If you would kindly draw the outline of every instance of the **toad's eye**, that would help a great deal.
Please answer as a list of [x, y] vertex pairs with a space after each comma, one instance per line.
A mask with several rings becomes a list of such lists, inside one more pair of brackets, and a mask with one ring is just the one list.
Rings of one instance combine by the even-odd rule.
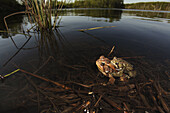
[[105, 64], [106, 63], [101, 63], [101, 66], [104, 66]]

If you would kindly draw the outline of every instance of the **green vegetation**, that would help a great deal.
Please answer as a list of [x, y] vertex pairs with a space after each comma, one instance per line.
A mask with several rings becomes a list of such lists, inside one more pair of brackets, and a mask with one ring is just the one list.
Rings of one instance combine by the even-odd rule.
[[125, 8], [128, 9], [135, 9], [150, 10], [161, 10], [170, 11], [170, 2], [145, 2], [147, 3], [142, 2], [141, 3], [127, 4], [125, 4]]
[[[45, 0], [25, 0], [24, 3], [25, 7], [25, 11], [23, 12], [17, 12], [13, 14], [11, 14], [5, 17], [6, 18], [10, 16], [16, 15], [17, 14], [24, 13], [28, 15], [29, 20], [31, 23], [35, 23], [39, 29], [41, 31], [45, 29], [46, 30], [52, 30], [52, 28], [55, 28], [59, 14], [61, 8], [62, 9], [63, 6], [65, 2], [64, 1], [64, 0], [59, 2], [58, 0], [49, 0], [45, 2]], [[5, 21], [5, 24], [8, 32], [8, 30], [7, 23]], [[54, 19], [52, 19], [52, 15], [54, 15]], [[52, 21], [53, 20], [55, 21]]]
[[[59, 1], [57, 0], [49, 0], [45, 2], [45, 0], [25, 0], [22, 5], [15, 1], [7, 0], [7, 2], [2, 1], [1, 4], [3, 4], [4, 7], [10, 5], [11, 5], [11, 9], [8, 9], [4, 11], [5, 13], [1, 18], [0, 24], [1, 23], [3, 22], [5, 26], [4, 25], [1, 29], [0, 27], [2, 34], [4, 29], [6, 26], [6, 30], [8, 31], [4, 31], [5, 36], [8, 33], [12, 33], [9, 28], [8, 25], [9, 20], [13, 18], [14, 17], [20, 17], [22, 13], [23, 14], [26, 14], [28, 17], [30, 23], [34, 23], [36, 24], [32, 26], [30, 30], [29, 28], [27, 31], [28, 32], [34, 27], [38, 29], [36, 29], [39, 33], [39, 30], [43, 32], [45, 30], [50, 31], [54, 28], [56, 27], [57, 23], [59, 24], [58, 18], [59, 20], [59, 14], [66, 0]], [[13, 7], [17, 7], [18, 6], [19, 8], [13, 9]], [[20, 6], [22, 6], [23, 7], [21, 9], [20, 8]], [[21, 20], [22, 20], [22, 18], [18, 19]], [[22, 9], [24, 11], [22, 11], [21, 10]], [[53, 18], [52, 16], [53, 14]]]
[[[36, 24], [38, 28], [37, 30], [41, 30], [46, 29], [51, 30], [56, 27], [57, 21], [59, 17], [60, 8], [61, 9], [62, 9], [66, 0], [60, 0], [62, 1], [56, 0], [46, 0], [48, 1], [42, 0], [23, 0], [23, 5], [21, 5], [15, 0], [1, 0], [0, 3], [0, 11], [2, 12], [6, 12], [3, 14], [1, 13], [1, 18], [0, 23], [2, 23], [4, 17], [5, 28], [6, 26], [7, 31], [9, 30], [8, 27], [6, 20], [9, 17], [13, 17], [14, 15], [23, 14], [27, 14], [30, 22]], [[52, 16], [53, 14], [54, 18], [53, 20]], [[24, 11], [21, 11], [22, 10]]]
[[76, 0], [74, 1], [76, 2], [67, 4], [67, 7], [76, 8], [124, 8], [123, 0]]

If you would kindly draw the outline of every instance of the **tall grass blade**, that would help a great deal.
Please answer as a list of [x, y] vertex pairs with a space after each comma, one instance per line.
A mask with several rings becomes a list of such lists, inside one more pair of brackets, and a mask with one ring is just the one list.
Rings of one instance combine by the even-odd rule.
[[[37, 23], [38, 26], [40, 30], [45, 30], [43, 29], [49, 30], [53, 30], [51, 29], [55, 28], [57, 21], [58, 21], [59, 13], [63, 7], [63, 6], [66, 2], [66, 0], [60, 0], [62, 1], [56, 0], [46, 0], [48, 1], [42, 0], [25, 0], [25, 3], [26, 11], [30, 11], [30, 14], [28, 14], [29, 20], [33, 23]], [[55, 15], [54, 20], [54, 22], [52, 22], [52, 15]]]

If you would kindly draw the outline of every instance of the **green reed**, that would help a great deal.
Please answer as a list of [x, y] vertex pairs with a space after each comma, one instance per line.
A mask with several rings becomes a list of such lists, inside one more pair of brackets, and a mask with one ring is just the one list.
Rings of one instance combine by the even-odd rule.
[[[66, 1], [67, 0], [60, 0], [62, 1], [54, 0], [46, 0], [46, 3], [45, 0], [25, 0], [26, 11], [29, 12], [28, 15], [29, 19], [32, 23], [36, 23], [40, 29], [41, 30], [46, 29], [51, 30], [56, 27], [56, 25], [58, 18], [60, 12], [63, 6]], [[53, 23], [52, 21], [52, 15], [55, 15]]]

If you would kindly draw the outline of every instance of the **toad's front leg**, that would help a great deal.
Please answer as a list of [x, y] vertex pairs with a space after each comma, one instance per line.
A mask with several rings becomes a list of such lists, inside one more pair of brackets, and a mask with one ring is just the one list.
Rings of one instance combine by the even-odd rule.
[[109, 82], [106, 84], [114, 84], [115, 80], [115, 78], [111, 75], [109, 73]]

